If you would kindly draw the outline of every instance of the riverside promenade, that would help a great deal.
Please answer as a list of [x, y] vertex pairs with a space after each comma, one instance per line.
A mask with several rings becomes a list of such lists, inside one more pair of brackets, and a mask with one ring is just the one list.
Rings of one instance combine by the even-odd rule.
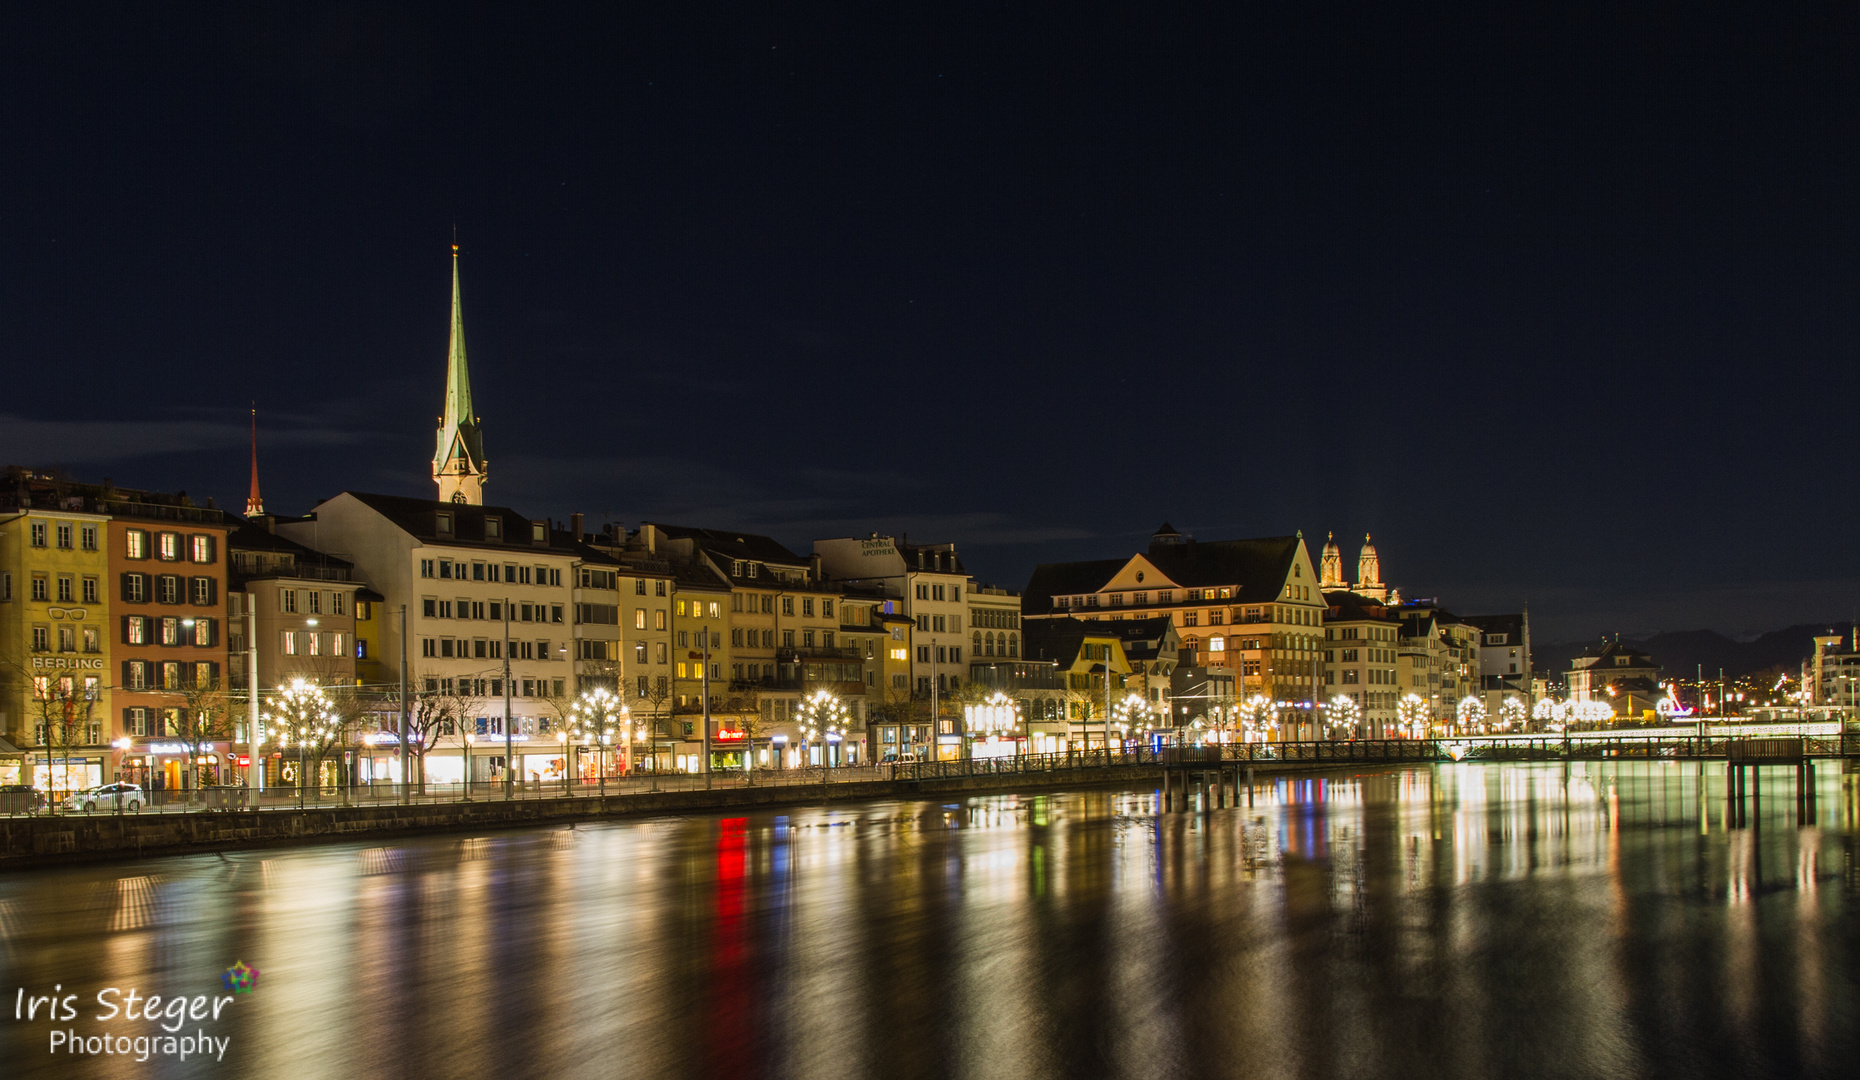
[[128, 858], [444, 830], [504, 828], [622, 816], [696, 814], [850, 801], [1159, 783], [1167, 810], [1188, 808], [1191, 784], [1200, 787], [1200, 806], [1224, 805], [1227, 791], [1237, 798], [1243, 776], [1455, 762], [1607, 761], [1726, 762], [1729, 788], [1742, 803], [1745, 771], [1760, 785], [1758, 765], [1795, 765], [1797, 791], [1814, 790], [1814, 759], [1836, 759], [1842, 767], [1860, 755], [1860, 736], [1839, 731], [1814, 737], [1773, 738], [1676, 736], [1667, 730], [1554, 738], [1518, 736], [1407, 740], [1346, 740], [1236, 744], [1218, 748], [1117, 748], [1073, 753], [855, 767], [710, 774], [663, 774], [590, 781], [434, 786], [402, 793], [397, 785], [263, 792], [255, 801], [244, 788], [215, 788], [129, 809], [24, 813], [0, 817], [0, 871], [90, 859]]

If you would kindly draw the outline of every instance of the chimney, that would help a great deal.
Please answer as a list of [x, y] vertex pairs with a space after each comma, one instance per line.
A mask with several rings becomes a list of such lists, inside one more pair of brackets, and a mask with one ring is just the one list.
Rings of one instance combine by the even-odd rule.
[[583, 531], [584, 515], [579, 512], [571, 513], [570, 524], [571, 537], [574, 541], [579, 542], [583, 539]]
[[641, 530], [645, 537], [647, 549], [649, 555], [656, 556], [656, 528], [650, 523], [642, 523]]

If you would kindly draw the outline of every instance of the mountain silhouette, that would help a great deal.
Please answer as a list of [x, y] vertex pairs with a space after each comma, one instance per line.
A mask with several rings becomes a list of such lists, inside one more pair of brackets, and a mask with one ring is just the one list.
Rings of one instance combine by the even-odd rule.
[[[1814, 636], [1840, 633], [1850, 645], [1853, 639], [1853, 623], [1801, 624], [1763, 634], [1751, 641], [1737, 641], [1713, 630], [1693, 630], [1662, 633], [1639, 639], [1622, 638], [1623, 643], [1645, 652], [1658, 662], [1663, 676], [1675, 678], [1693, 678], [1702, 664], [1706, 677], [1716, 677], [1720, 669], [1731, 678], [1779, 668], [1794, 673], [1813, 653]], [[1568, 671], [1571, 661], [1602, 642], [1600, 638], [1586, 641], [1561, 643], [1533, 647], [1532, 665], [1557, 677]]]

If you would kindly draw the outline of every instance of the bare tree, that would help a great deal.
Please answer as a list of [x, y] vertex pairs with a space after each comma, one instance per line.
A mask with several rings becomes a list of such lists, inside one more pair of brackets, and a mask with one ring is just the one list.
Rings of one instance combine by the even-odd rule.
[[165, 734], [185, 747], [189, 763], [187, 799], [193, 802], [195, 790], [201, 786], [203, 767], [200, 763], [207, 745], [217, 740], [230, 740], [238, 704], [222, 680], [214, 678], [194, 682], [175, 692], [182, 703], [169, 714], [169, 729]]
[[[646, 690], [634, 693], [632, 709], [646, 725], [648, 732], [648, 743], [656, 749], [657, 737], [672, 734], [668, 726], [671, 718], [669, 705], [672, 697], [669, 678], [662, 676], [654, 678], [648, 677], [644, 685]], [[655, 753], [653, 769], [657, 768]]]
[[[33, 742], [45, 752], [51, 780], [48, 785], [50, 801], [56, 805], [60, 791], [69, 792], [69, 764], [65, 762], [70, 750], [90, 744], [89, 731], [97, 703], [84, 686], [72, 677], [37, 676], [32, 679], [32, 706], [39, 719]], [[60, 766], [51, 765], [54, 755], [59, 755]]]
[[[466, 722], [472, 698], [452, 691], [435, 676], [422, 675], [408, 679], [408, 698], [405, 709], [407, 719], [403, 752], [411, 756], [412, 780], [424, 794], [426, 779], [426, 755], [437, 747], [443, 737], [460, 734], [460, 725]], [[397, 720], [403, 710], [399, 688], [396, 684], [385, 693], [385, 700], [393, 709]]]

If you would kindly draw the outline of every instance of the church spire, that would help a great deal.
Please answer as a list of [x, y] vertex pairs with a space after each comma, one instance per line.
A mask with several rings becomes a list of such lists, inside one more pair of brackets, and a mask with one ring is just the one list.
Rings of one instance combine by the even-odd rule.
[[250, 488], [245, 512], [248, 517], [264, 515], [264, 508], [260, 491], [257, 463], [256, 442], [256, 411], [254, 402], [251, 412]]
[[458, 265], [458, 244], [452, 244], [452, 300], [445, 411], [439, 422], [432, 470], [440, 500], [459, 503], [482, 504], [482, 489], [488, 469], [484, 456], [478, 418], [473, 411], [463, 332]]

